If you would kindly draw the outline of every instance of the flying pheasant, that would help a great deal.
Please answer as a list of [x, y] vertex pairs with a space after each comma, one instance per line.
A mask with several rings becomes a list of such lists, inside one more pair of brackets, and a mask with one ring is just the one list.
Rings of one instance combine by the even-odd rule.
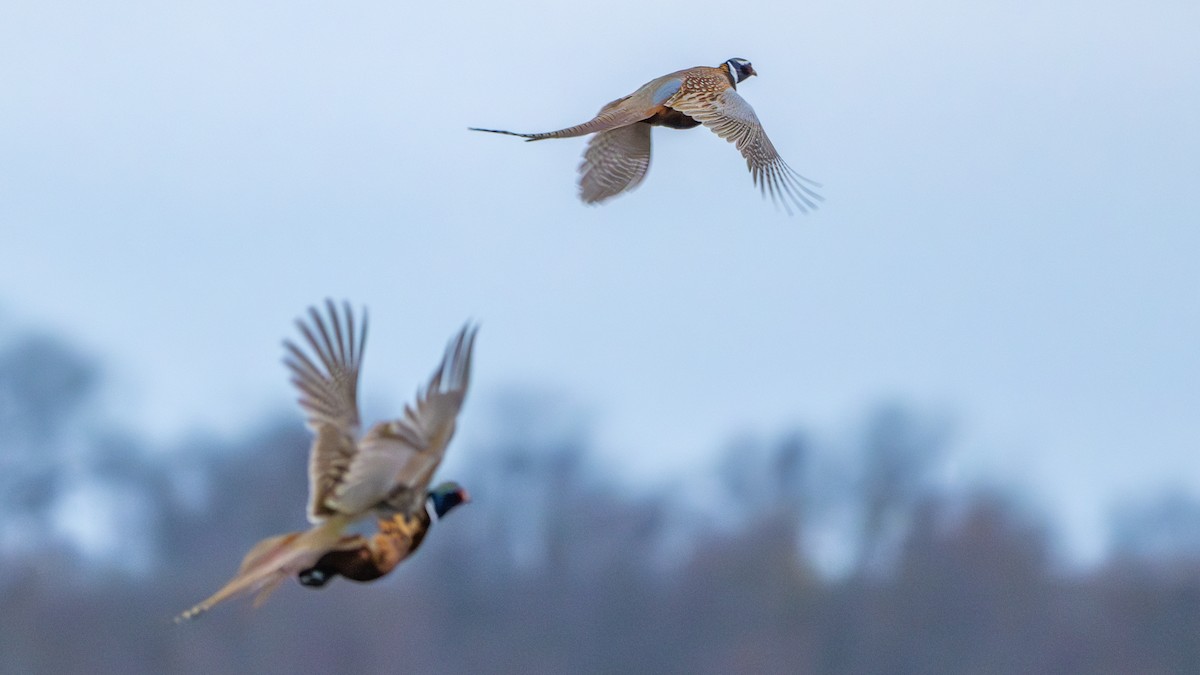
[[472, 130], [522, 137], [530, 141], [595, 134], [589, 142], [579, 169], [580, 199], [586, 203], [597, 203], [634, 188], [642, 181], [649, 167], [651, 150], [650, 129], [653, 125], [687, 130], [703, 124], [723, 138], [733, 143], [746, 160], [755, 185], [790, 214], [792, 204], [803, 213], [815, 208], [823, 198], [809, 186], [821, 186], [793, 171], [782, 159], [768, 138], [753, 109], [736, 91], [737, 84], [756, 73], [749, 61], [734, 57], [716, 67], [699, 66], [664, 75], [645, 84], [629, 95], [610, 102], [590, 121], [556, 131], [541, 133], [519, 133], [501, 130], [472, 128]]
[[[275, 536], [258, 543], [247, 554], [234, 578], [214, 595], [178, 616], [176, 622], [193, 618], [226, 599], [257, 592], [256, 607], [286, 578], [318, 566], [324, 555], [358, 540], [342, 533], [348, 525], [374, 512], [382, 520], [419, 521], [429, 499], [428, 486], [454, 433], [457, 415], [467, 393], [476, 328], [466, 325], [450, 343], [441, 363], [412, 406], [406, 406], [403, 417], [378, 423], [360, 437], [357, 385], [367, 330], [366, 314], [359, 329], [348, 304], [343, 304], [341, 317], [333, 301], [326, 301], [328, 321], [314, 308], [309, 308], [309, 322], [296, 321], [311, 353], [286, 340], [285, 363], [300, 394], [299, 401], [314, 435], [309, 462], [310, 496], [307, 515], [313, 527], [306, 531]], [[450, 491], [463, 492], [455, 485]]]

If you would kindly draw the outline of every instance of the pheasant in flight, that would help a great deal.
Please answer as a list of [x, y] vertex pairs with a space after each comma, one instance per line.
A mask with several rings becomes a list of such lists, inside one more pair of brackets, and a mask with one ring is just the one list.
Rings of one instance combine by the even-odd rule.
[[651, 150], [650, 133], [652, 125], [687, 130], [703, 124], [721, 137], [733, 143], [746, 160], [755, 185], [790, 214], [793, 206], [804, 212], [815, 208], [823, 198], [811, 188], [821, 186], [792, 170], [782, 159], [767, 136], [752, 107], [736, 91], [737, 84], [756, 73], [750, 61], [734, 57], [716, 67], [699, 66], [664, 75], [645, 84], [629, 95], [610, 102], [590, 121], [556, 131], [541, 133], [526, 133], [476, 128], [472, 130], [517, 136], [532, 141], [595, 134], [589, 142], [579, 169], [580, 199], [586, 203], [597, 203], [634, 188], [642, 181], [649, 167]]
[[[289, 576], [327, 579], [338, 573], [355, 579], [373, 568], [381, 577], [416, 548], [432, 522], [468, 497], [458, 484], [446, 483], [432, 490], [427, 489], [454, 433], [456, 419], [467, 393], [476, 328], [466, 325], [450, 343], [440, 365], [401, 418], [375, 424], [361, 438], [357, 388], [367, 330], [366, 312], [359, 328], [348, 304], [343, 304], [341, 315], [332, 301], [326, 301], [327, 321], [316, 308], [309, 308], [308, 321], [296, 321], [310, 353], [286, 340], [286, 362], [314, 437], [309, 458], [310, 497], [308, 507], [309, 530], [276, 536], [261, 541], [246, 555], [235, 577], [215, 594], [178, 616], [176, 622], [191, 619], [229, 598], [257, 592], [256, 607]], [[377, 514], [382, 532], [371, 539], [342, 534], [348, 525], [373, 513]], [[354, 567], [347, 560], [355, 555], [368, 559]]]

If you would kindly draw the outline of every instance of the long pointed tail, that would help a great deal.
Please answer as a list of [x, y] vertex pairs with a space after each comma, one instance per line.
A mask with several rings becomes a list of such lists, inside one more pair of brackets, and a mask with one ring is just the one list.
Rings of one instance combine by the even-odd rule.
[[223, 587], [210, 597], [177, 616], [174, 622], [179, 623], [193, 619], [224, 600], [255, 592], [259, 593], [254, 604], [257, 608], [282, 581], [311, 566], [339, 540], [342, 531], [349, 522], [347, 518], [335, 516], [304, 532], [295, 532], [268, 538], [256, 544], [244, 558], [237, 574]]
[[546, 134], [535, 134], [521, 133], [504, 130], [477, 128], [472, 127], [468, 130], [513, 136], [523, 138], [528, 141], [541, 140], [548, 137]]
[[468, 128], [472, 130], [520, 137], [532, 141], [554, 138], [568, 138], [588, 135], [626, 126], [646, 120], [650, 117], [650, 113], [641, 106], [630, 106], [622, 105], [629, 97], [625, 97], [608, 104], [592, 119], [584, 123], [550, 132], [536, 133], [522, 133], [500, 130], [477, 128]]

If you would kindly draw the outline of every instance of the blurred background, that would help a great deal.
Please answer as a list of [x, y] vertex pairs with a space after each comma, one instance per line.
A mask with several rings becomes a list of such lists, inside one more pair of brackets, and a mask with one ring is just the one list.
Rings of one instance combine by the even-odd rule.
[[[709, 672], [866, 673], [1195, 672], [1200, 670], [1200, 231], [1200, 40], [1200, 6], [1185, 2], [783, 3], [432, 3], [81, 3], [6, 2], [0, 45], [0, 672]], [[482, 323], [471, 395], [440, 477], [463, 481], [475, 500], [436, 526], [419, 554], [371, 586], [339, 581], [317, 592], [288, 584], [259, 610], [234, 602], [185, 627], [170, 618], [225, 583], [254, 541], [304, 526], [307, 437], [280, 359], [295, 316], [327, 296], [369, 306], [372, 323], [361, 394], [369, 420], [396, 414], [436, 364], [446, 340], [469, 317]], [[661, 73], [748, 57], [760, 75], [739, 87], [790, 166], [825, 185], [821, 210], [791, 219], [759, 197], [736, 149], [705, 130], [655, 130], [652, 169], [639, 189], [594, 209], [577, 202], [574, 181], [584, 138], [531, 144], [467, 131], [468, 125], [536, 132], [570, 126]]]

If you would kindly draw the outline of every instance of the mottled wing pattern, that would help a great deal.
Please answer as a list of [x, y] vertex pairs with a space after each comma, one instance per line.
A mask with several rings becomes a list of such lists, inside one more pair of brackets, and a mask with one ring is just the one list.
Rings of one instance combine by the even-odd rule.
[[752, 107], [734, 89], [727, 89], [715, 95], [705, 92], [693, 95], [683, 93], [667, 103], [668, 106], [698, 120], [721, 137], [733, 143], [745, 158], [755, 183], [765, 195], [769, 194], [775, 203], [781, 203], [790, 215], [789, 202], [803, 212], [814, 209], [823, 198], [810, 187], [820, 185], [794, 172], [781, 158], [767, 136]]
[[359, 451], [353, 458], [349, 468], [328, 500], [341, 512], [362, 512], [386, 501], [389, 507], [408, 514], [422, 507], [428, 484], [455, 430], [455, 422], [469, 386], [471, 361], [476, 329], [468, 325], [461, 330], [450, 344], [440, 365], [413, 405], [407, 406], [402, 418], [374, 425], [359, 442]]
[[642, 181], [648, 170], [651, 153], [651, 125], [641, 123], [635, 123], [630, 125], [598, 133], [589, 142], [579, 169], [580, 198], [586, 203], [597, 203], [635, 187]]
[[367, 320], [364, 312], [361, 328], [356, 327], [353, 314], [348, 304], [343, 304], [341, 316], [332, 301], [326, 301], [327, 321], [316, 308], [310, 308], [307, 322], [298, 319], [297, 324], [308, 348], [308, 353], [290, 341], [285, 341], [285, 363], [292, 374], [292, 382], [300, 393], [299, 403], [307, 415], [307, 423], [315, 434], [309, 460], [310, 493], [308, 516], [311, 522], [319, 522], [339, 510], [330, 506], [329, 499], [351, 465], [356, 452], [355, 440], [359, 432], [360, 422], [357, 401], [357, 386], [367, 331]]

